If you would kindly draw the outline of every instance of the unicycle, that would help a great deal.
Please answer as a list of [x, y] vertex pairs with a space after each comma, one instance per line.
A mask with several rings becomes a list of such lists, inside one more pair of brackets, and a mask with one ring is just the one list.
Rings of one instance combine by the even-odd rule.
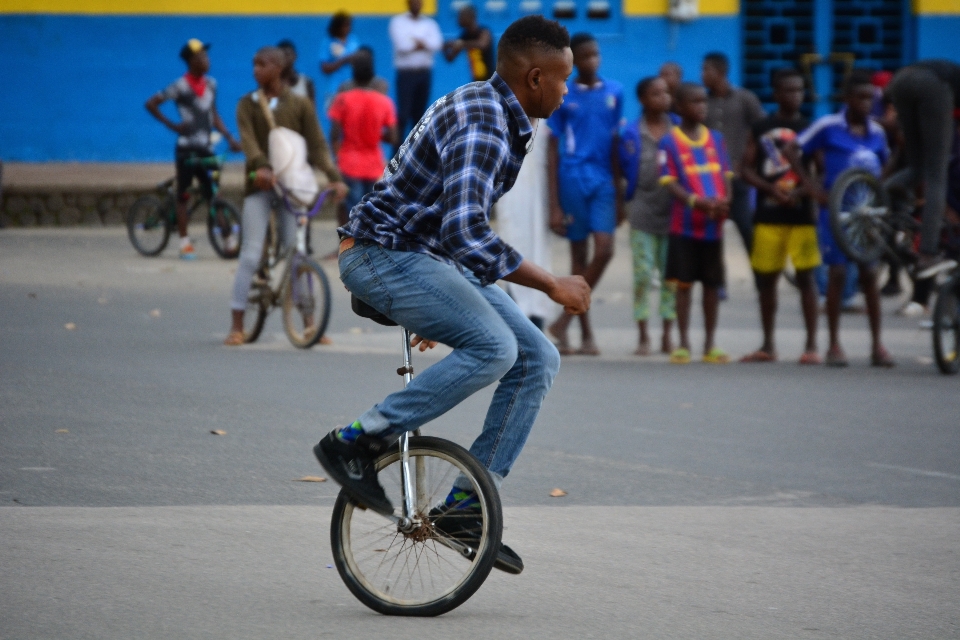
[[[459, 606], [477, 591], [493, 568], [501, 545], [502, 513], [498, 491], [488, 471], [471, 453], [455, 443], [435, 437], [421, 436], [419, 430], [401, 435], [396, 446], [375, 462], [379, 480], [395, 509], [390, 516], [380, 515], [355, 503], [341, 490], [334, 506], [330, 532], [335, 565], [346, 586], [363, 604], [383, 615], [434, 616], [443, 614]], [[389, 327], [397, 324], [354, 296], [351, 306], [357, 314]], [[404, 378], [404, 388], [412, 379], [410, 332], [402, 327], [403, 366], [396, 371]], [[479, 506], [461, 510], [458, 504], [445, 505], [445, 499], [453, 488], [475, 494]]]

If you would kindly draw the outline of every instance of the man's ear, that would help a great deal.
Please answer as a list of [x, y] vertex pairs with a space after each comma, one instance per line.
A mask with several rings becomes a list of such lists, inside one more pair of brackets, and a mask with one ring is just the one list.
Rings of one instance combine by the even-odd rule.
[[534, 67], [528, 71], [526, 81], [527, 79], [528, 88], [532, 91], [537, 91], [541, 90], [540, 83], [542, 82], [543, 76], [542, 70], [538, 67]]

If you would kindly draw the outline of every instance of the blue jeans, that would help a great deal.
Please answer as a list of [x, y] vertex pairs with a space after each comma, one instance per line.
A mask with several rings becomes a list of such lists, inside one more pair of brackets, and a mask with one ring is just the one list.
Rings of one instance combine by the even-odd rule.
[[447, 412], [477, 391], [499, 380], [481, 432], [469, 450], [491, 471], [497, 484], [508, 474], [523, 447], [561, 363], [558, 351], [519, 309], [504, 291], [494, 285], [483, 287], [473, 274], [419, 253], [388, 250], [373, 243], [359, 242], [339, 256], [341, 280], [354, 295], [416, 334], [452, 347], [454, 352], [416, 376], [408, 387], [390, 395], [358, 418], [365, 432], [385, 437], [413, 430]]
[[343, 180], [348, 188], [348, 193], [344, 200], [344, 204], [348, 212], [361, 201], [364, 195], [373, 190], [376, 180], [366, 180], [358, 178], [352, 178], [347, 176], [343, 176]]

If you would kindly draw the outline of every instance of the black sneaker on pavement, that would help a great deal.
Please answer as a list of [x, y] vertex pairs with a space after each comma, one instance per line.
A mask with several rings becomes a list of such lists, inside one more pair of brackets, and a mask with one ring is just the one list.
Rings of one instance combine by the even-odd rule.
[[393, 515], [394, 508], [377, 479], [374, 460], [387, 449], [388, 442], [364, 434], [354, 443], [344, 442], [338, 438], [335, 429], [320, 441], [313, 450], [318, 461], [325, 470], [356, 503], [383, 515]]
[[[443, 505], [433, 509], [428, 513], [434, 528], [454, 539], [476, 545], [479, 541], [481, 528], [481, 517], [478, 509], [457, 509]], [[520, 574], [524, 568], [523, 561], [516, 552], [502, 542], [493, 568], [515, 575]]]

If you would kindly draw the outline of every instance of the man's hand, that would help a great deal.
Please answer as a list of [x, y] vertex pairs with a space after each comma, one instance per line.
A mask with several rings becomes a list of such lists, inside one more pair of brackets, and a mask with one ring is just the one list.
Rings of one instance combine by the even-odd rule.
[[265, 191], [273, 189], [275, 182], [275, 177], [270, 167], [262, 167], [256, 170], [254, 181], [256, 188], [262, 191]]
[[190, 124], [184, 122], [176, 123], [171, 122], [169, 126], [172, 131], [180, 135], [187, 135], [191, 133], [192, 127]]
[[564, 214], [561, 208], [558, 206], [551, 208], [549, 226], [553, 232], [562, 237], [566, 237], [566, 223], [564, 219]]
[[551, 299], [564, 307], [564, 311], [573, 315], [580, 315], [589, 310], [591, 299], [591, 289], [583, 277], [578, 275], [573, 276], [557, 277], [553, 286], [546, 292]]
[[228, 143], [229, 145], [229, 149], [233, 152], [241, 152], [243, 149], [239, 141], [232, 137], [231, 136]]
[[771, 194], [779, 205], [787, 206], [791, 204], [794, 198], [794, 192], [786, 190], [778, 185], [774, 185]]
[[432, 349], [437, 346], [438, 342], [426, 339], [418, 335], [413, 335], [411, 339], [411, 347], [415, 348], [419, 346], [419, 351], [424, 352], [428, 349]]
[[338, 202], [344, 199], [348, 193], [349, 190], [346, 184], [338, 181], [329, 183], [328, 187], [333, 193], [334, 201]]

